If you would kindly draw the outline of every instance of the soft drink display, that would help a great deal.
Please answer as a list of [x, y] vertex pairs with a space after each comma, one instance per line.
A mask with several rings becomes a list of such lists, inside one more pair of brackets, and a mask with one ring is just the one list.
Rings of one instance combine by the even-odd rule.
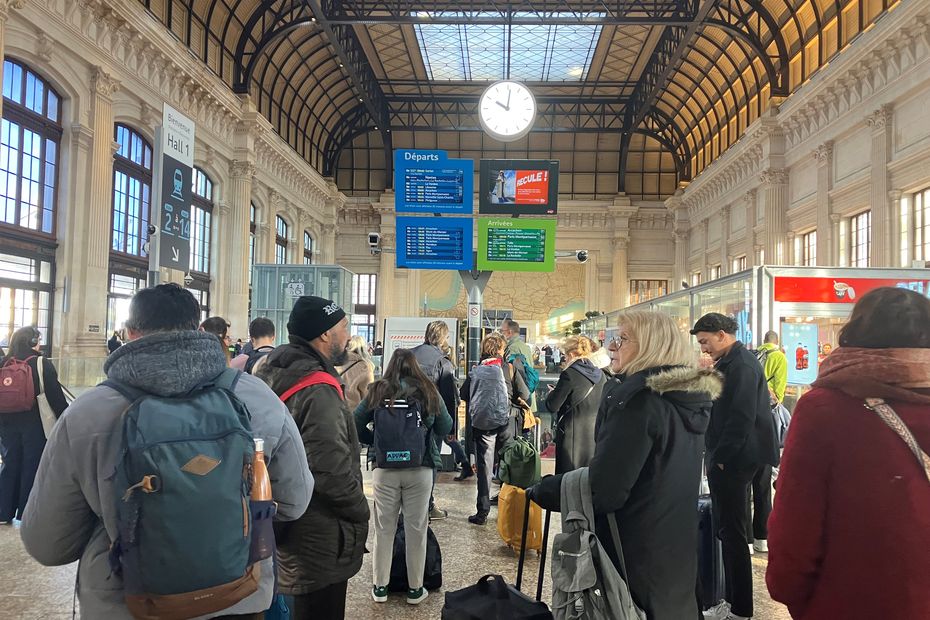
[[796, 360], [796, 370], [802, 370], [805, 368], [804, 364], [804, 360], [805, 350], [802, 343], [798, 343], [795, 354]]

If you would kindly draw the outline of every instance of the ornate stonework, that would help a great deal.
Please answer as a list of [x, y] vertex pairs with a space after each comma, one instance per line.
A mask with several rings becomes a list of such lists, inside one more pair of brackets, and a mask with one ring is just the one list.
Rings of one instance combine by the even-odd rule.
[[109, 99], [120, 87], [120, 81], [102, 68], [98, 66], [93, 70], [92, 77], [92, 82], [94, 90], [96, 94]]
[[890, 104], [885, 104], [865, 118], [868, 125], [876, 130], [880, 130], [891, 124], [893, 116], [892, 107]]
[[818, 146], [813, 153], [813, 155], [819, 165], [827, 165], [832, 162], [834, 146], [832, 141], [828, 141]]
[[229, 170], [230, 176], [234, 179], [250, 179], [254, 176], [256, 169], [255, 164], [249, 161], [238, 160], [234, 160], [230, 163]]
[[783, 169], [768, 169], [760, 172], [760, 180], [763, 185], [787, 185], [789, 176], [787, 170]]

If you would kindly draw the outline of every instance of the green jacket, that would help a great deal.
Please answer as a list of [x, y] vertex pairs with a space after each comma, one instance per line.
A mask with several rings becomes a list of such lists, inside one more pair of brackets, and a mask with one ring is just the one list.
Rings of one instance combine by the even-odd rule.
[[769, 351], [764, 366], [764, 376], [769, 386], [780, 403], [784, 400], [787, 383], [788, 361], [784, 353], [779, 349], [778, 345], [771, 343], [765, 343], [759, 347], [758, 351]]
[[[453, 421], [443, 401], [439, 398], [440, 411], [436, 412], [424, 412], [424, 425], [429, 433], [434, 435], [433, 440], [426, 441], [427, 449], [422, 466], [438, 469], [442, 464], [437, 441], [441, 441], [451, 432]], [[368, 426], [373, 420], [374, 407], [368, 404], [366, 396], [355, 410], [354, 415], [357, 430], [360, 442], [369, 445], [373, 445], [374, 439], [373, 431]], [[411, 396], [405, 388], [396, 398], [403, 398]]]
[[[509, 360], [510, 356], [517, 353], [522, 354], [527, 361], [527, 364], [533, 365], [533, 355], [529, 346], [521, 340], [519, 336], [515, 336], [507, 341], [504, 359]], [[535, 394], [531, 393], [527, 403], [535, 413], [536, 409]], [[521, 376], [525, 377], [525, 371], [516, 367], [515, 368], [521, 372]]]

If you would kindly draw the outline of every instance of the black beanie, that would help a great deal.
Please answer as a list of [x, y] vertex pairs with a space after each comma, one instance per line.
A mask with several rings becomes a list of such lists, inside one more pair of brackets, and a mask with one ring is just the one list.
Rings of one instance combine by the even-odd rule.
[[290, 335], [297, 336], [307, 341], [312, 341], [339, 323], [346, 315], [343, 309], [334, 302], [325, 298], [313, 296], [301, 296], [296, 302], [290, 314], [287, 326]]

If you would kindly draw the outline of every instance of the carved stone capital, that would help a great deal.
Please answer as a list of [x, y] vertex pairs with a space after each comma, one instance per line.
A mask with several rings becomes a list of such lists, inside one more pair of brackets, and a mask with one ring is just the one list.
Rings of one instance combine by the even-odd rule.
[[25, 0], [0, 0], [0, 22], [5, 22], [9, 15], [10, 10], [17, 10], [22, 9], [25, 5]]
[[120, 81], [102, 68], [98, 66], [94, 70], [92, 76], [92, 82], [95, 94], [109, 98], [120, 88]]
[[814, 157], [819, 164], [829, 164], [832, 160], [834, 147], [832, 141], [827, 141], [816, 148], [813, 153]]
[[760, 173], [760, 179], [763, 185], [784, 185], [788, 183], [788, 171], [784, 169], [777, 169], [773, 168], [765, 170]]
[[842, 219], [841, 215], [835, 213], [831, 213], [829, 217], [832, 223], [835, 224], [839, 223]]
[[338, 227], [334, 224], [324, 224], [322, 228], [324, 235], [335, 235], [338, 229]]
[[756, 200], [756, 190], [749, 190], [744, 196], [744, 202], [747, 206], [750, 205], [754, 205]]
[[76, 123], [71, 125], [72, 137], [76, 146], [80, 148], [87, 149], [91, 148], [94, 135], [94, 131], [84, 125]]
[[894, 201], [900, 201], [903, 195], [902, 191], [896, 189], [888, 191], [889, 198]]
[[268, 233], [271, 229], [271, 227], [268, 223], [262, 222], [256, 223], [256, 228], [260, 235], [264, 235]]
[[254, 163], [246, 160], [233, 160], [229, 167], [230, 176], [234, 179], [247, 180], [251, 179], [254, 175], [257, 168]]
[[52, 54], [55, 46], [54, 41], [43, 31], [39, 31], [36, 38], [36, 53], [38, 57], [47, 62], [50, 62], [52, 58]]
[[892, 107], [890, 104], [885, 104], [865, 118], [869, 126], [876, 130], [884, 129], [891, 121], [893, 116]]
[[231, 213], [231, 209], [230, 205], [229, 205], [224, 202], [220, 202], [216, 207], [218, 212], [222, 217], [226, 217]]
[[120, 146], [119, 142], [115, 141], [112, 141], [110, 145], [112, 154], [114, 155], [119, 151], [120, 147]]
[[615, 251], [625, 251], [628, 249], [630, 240], [628, 236], [620, 236], [612, 238], [612, 246]]
[[275, 190], [271, 190], [269, 197], [272, 208], [276, 210], [284, 203], [284, 197], [279, 193]]

